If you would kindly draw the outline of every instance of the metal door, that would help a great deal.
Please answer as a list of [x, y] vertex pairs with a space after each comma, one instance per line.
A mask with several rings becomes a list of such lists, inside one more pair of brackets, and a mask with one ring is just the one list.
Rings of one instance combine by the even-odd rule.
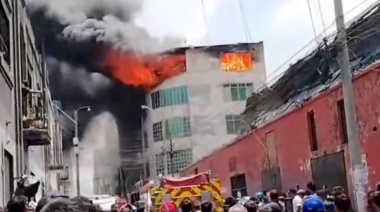
[[344, 151], [339, 152], [335, 153], [324, 155], [314, 159], [311, 159], [311, 164], [312, 176], [313, 180], [320, 189], [324, 185], [331, 189], [336, 186], [342, 186], [347, 192], [347, 179], [345, 162], [344, 155]]

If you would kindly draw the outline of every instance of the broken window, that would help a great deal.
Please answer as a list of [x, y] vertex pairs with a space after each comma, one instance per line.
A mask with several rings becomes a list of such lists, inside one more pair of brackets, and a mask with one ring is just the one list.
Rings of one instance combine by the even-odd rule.
[[339, 123], [340, 135], [342, 140], [342, 144], [344, 144], [348, 143], [348, 138], [346, 122], [345, 108], [344, 104], [344, 100], [342, 99], [340, 100], [338, 100], [337, 103], [338, 117]]
[[316, 126], [315, 115], [314, 111], [311, 111], [307, 113], [308, 124], [310, 140], [310, 150], [313, 151], [317, 151], [318, 149], [318, 142], [317, 131]]

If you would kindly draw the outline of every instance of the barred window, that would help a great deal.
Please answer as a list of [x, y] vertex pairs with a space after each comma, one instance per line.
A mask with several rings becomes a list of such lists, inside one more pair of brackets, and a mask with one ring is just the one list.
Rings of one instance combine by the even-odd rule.
[[226, 84], [222, 86], [224, 87], [223, 89], [224, 97], [225, 101], [243, 101], [247, 99], [251, 94], [253, 91], [253, 83], [237, 83], [233, 84]]
[[174, 138], [191, 136], [191, 130], [190, 117], [177, 117], [165, 121], [165, 129], [166, 135], [171, 137]]
[[[168, 173], [172, 172], [177, 173], [191, 164], [193, 159], [192, 150], [193, 149], [186, 149], [184, 150], [178, 150], [174, 152], [173, 157], [173, 168], [172, 170], [172, 165], [169, 154], [166, 155], [167, 168]], [[165, 170], [163, 154], [157, 154], [156, 157], [156, 172], [157, 174], [161, 173], [163, 174]]]
[[154, 123], [153, 126], [153, 138], [155, 142], [160, 141], [164, 140], [163, 139], [163, 135], [162, 122], [156, 122], [158, 123]]
[[162, 107], [163, 107], [186, 104], [189, 103], [187, 86], [179, 86], [181, 87], [176, 87], [168, 89], [162, 90], [157, 91], [152, 93], [151, 96], [152, 108], [154, 109]]
[[226, 115], [226, 122], [227, 134], [239, 134], [241, 125], [241, 115]]

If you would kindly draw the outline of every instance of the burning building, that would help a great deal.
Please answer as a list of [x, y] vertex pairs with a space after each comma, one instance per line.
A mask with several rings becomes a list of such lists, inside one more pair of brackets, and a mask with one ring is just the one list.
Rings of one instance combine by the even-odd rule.
[[[246, 100], [253, 91], [261, 87], [266, 81], [266, 75], [263, 50], [263, 42], [260, 43], [247, 43], [201, 47], [182, 48], [174, 49], [166, 53], [165, 58], [176, 58], [164, 63], [166, 67], [170, 67], [172, 77], [159, 84], [153, 83], [146, 95], [146, 104], [141, 108], [146, 111], [143, 127], [146, 155], [150, 176], [154, 177], [160, 174], [176, 173], [190, 164], [210, 153], [232, 139], [247, 127], [241, 124], [240, 114], [244, 111]], [[157, 82], [158, 78], [151, 82]]]

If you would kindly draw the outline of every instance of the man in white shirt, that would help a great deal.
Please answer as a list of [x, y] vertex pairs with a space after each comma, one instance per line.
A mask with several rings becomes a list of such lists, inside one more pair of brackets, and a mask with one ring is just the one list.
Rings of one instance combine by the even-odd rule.
[[300, 212], [302, 211], [303, 199], [305, 195], [305, 191], [300, 189], [301, 190], [298, 190], [296, 195], [294, 197], [292, 201], [293, 209], [294, 212]]

